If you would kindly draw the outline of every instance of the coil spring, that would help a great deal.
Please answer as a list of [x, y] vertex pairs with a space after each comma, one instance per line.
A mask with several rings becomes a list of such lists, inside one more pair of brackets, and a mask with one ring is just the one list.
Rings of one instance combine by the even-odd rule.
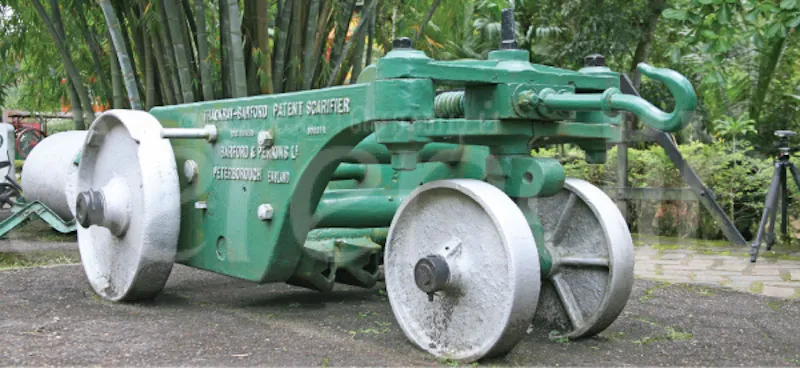
[[441, 118], [464, 117], [464, 108], [463, 103], [464, 95], [464, 91], [451, 91], [441, 93], [435, 97], [434, 104], [434, 108], [435, 116]]

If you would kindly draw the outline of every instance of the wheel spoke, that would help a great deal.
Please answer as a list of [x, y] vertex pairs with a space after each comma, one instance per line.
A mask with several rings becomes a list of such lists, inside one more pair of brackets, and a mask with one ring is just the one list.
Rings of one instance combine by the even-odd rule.
[[551, 277], [563, 306], [567, 313], [573, 328], [573, 329], [577, 329], [584, 324], [584, 318], [582, 313], [569, 284], [564, 279], [561, 273], [559, 273]]
[[607, 257], [598, 256], [594, 255], [579, 255], [573, 255], [567, 256], [560, 258], [555, 261], [561, 266], [596, 267], [600, 267], [609, 268], [609, 261]]
[[563, 237], [563, 234], [570, 220], [572, 210], [573, 210], [576, 199], [576, 195], [574, 193], [570, 193], [570, 195], [559, 218], [556, 226], [552, 234], [551, 241], [554, 247], [560, 244]]

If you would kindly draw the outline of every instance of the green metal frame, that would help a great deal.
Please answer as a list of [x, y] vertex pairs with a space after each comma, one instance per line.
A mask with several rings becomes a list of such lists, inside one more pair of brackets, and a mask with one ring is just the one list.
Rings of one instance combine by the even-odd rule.
[[[517, 50], [492, 51], [489, 60], [434, 61], [415, 49], [394, 50], [369, 69], [377, 79], [354, 85], [300, 92], [154, 108], [151, 112], [166, 128], [200, 128], [213, 123], [219, 132], [215, 141], [172, 140], [178, 167], [192, 159], [199, 169], [196, 176], [181, 175], [181, 222], [178, 263], [258, 282], [286, 281], [322, 290], [329, 289], [334, 279], [369, 287], [380, 246], [380, 236], [374, 236], [374, 228], [385, 229], [405, 195], [423, 183], [446, 178], [475, 178], [489, 181], [514, 198], [551, 195], [562, 188], [564, 169], [553, 159], [530, 157], [531, 146], [562, 142], [576, 143], [586, 150], [588, 161], [603, 162], [608, 145], [620, 139], [620, 111], [632, 111], [653, 127], [674, 131], [689, 121], [697, 99], [687, 80], [673, 71], [643, 66], [643, 74], [666, 83], [676, 100], [676, 111], [664, 113], [642, 98], [619, 95], [620, 75], [602, 67], [585, 68], [577, 72], [530, 64], [528, 52]], [[540, 244], [542, 235], [539, 221], [533, 216], [529, 221]], [[457, 90], [436, 98], [437, 88]], [[267, 204], [271, 210], [269, 216], [256, 215]]]
[[3, 237], [15, 228], [25, 223], [38, 217], [43, 220], [55, 230], [64, 234], [76, 231], [76, 224], [75, 220], [65, 221], [49, 208], [37, 200], [30, 202], [21, 202], [15, 205], [12, 209], [12, 214], [0, 224], [0, 237]]

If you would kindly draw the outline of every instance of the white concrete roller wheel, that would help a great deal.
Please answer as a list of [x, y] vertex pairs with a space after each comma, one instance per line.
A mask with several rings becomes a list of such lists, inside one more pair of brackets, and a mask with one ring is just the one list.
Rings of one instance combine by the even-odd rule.
[[549, 273], [543, 276], [540, 300], [533, 326], [546, 326], [557, 332], [558, 337], [578, 338], [591, 336], [604, 330], [615, 320], [624, 307], [630, 295], [634, 277], [634, 252], [632, 240], [626, 223], [616, 205], [602, 190], [583, 180], [568, 178], [561, 192], [551, 197], [532, 198], [527, 202], [537, 214], [544, 227], [544, 247], [552, 255], [553, 265]]
[[534, 315], [539, 293], [540, 273], [537, 248], [530, 228], [519, 208], [502, 191], [487, 183], [469, 179], [454, 179], [431, 182], [418, 188], [401, 204], [391, 224], [385, 249], [384, 267], [387, 292], [394, 315], [408, 339], [419, 348], [438, 357], [467, 362], [506, 353], [512, 349], [526, 332]]
[[153, 298], [161, 291], [171, 271], [176, 252], [180, 218], [179, 206], [180, 202], [178, 177], [174, 155], [169, 141], [160, 137], [161, 125], [151, 114], [141, 111], [111, 110], [99, 116], [92, 124], [87, 135], [78, 171], [76, 210], [79, 248], [85, 273], [94, 291], [103, 298], [114, 301], [131, 301]]

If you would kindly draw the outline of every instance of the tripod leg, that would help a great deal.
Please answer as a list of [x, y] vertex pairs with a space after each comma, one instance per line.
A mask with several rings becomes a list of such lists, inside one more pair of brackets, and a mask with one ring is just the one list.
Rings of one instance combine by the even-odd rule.
[[[781, 220], [785, 219], [786, 201], [784, 197], [786, 192], [787, 167], [779, 160], [780, 168], [780, 184], [776, 206], [778, 202], [782, 203], [782, 215]], [[775, 224], [777, 216], [777, 211], [771, 211], [769, 222], [764, 236], [764, 240], [766, 244], [766, 249], [770, 250], [777, 240], [777, 236], [775, 232]], [[782, 230], [786, 223], [782, 221]]]
[[[782, 169], [780, 162], [775, 162], [775, 169], [772, 181], [766, 197], [763, 214], [759, 225], [757, 234], [751, 246], [751, 263], [756, 261], [762, 239], [764, 234], [765, 226], [769, 217], [775, 210], [774, 206], [775, 206], [778, 196], [777, 196], [780, 184], [780, 176]], [[800, 185], [800, 181], [798, 181], [798, 185]]]
[[781, 193], [780, 197], [781, 203], [781, 231], [784, 238], [788, 235], [788, 201], [787, 178], [787, 165], [792, 165], [788, 162], [783, 165], [781, 172]]
[[769, 222], [766, 229], [764, 236], [767, 250], [771, 250], [772, 245], [776, 244], [775, 226], [777, 215], [777, 211], [771, 211], [769, 218]]

